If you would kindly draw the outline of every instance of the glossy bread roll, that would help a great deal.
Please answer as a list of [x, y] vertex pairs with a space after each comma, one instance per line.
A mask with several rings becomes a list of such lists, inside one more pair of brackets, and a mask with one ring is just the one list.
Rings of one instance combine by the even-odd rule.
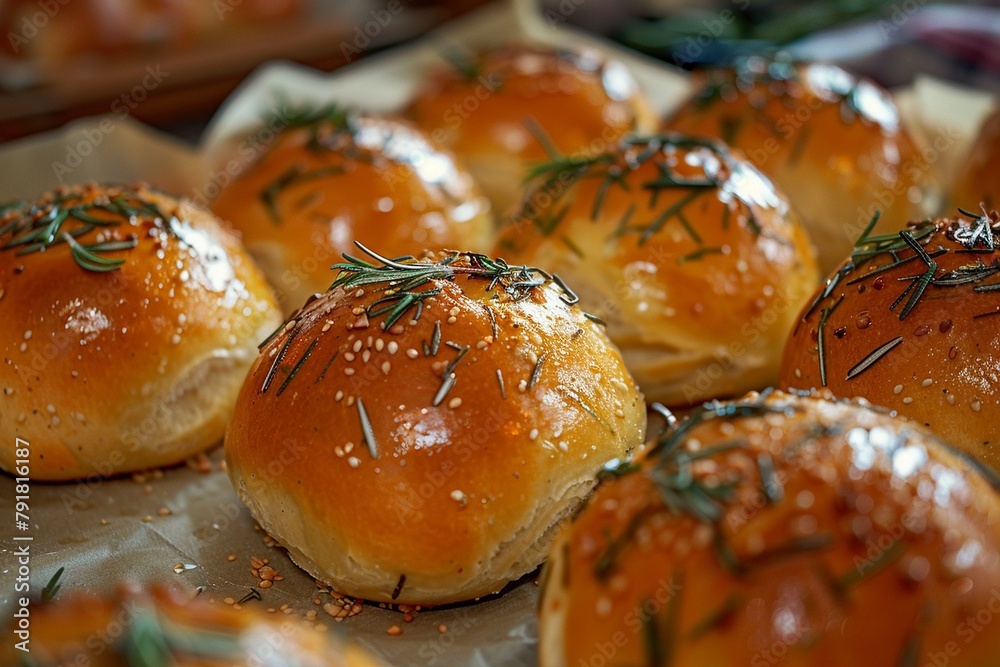
[[236, 489], [262, 527], [284, 545], [298, 565], [343, 593], [376, 601], [433, 604], [467, 600], [495, 592], [540, 564], [555, 528], [593, 487], [596, 473], [608, 460], [621, 459], [643, 441], [645, 406], [619, 356], [600, 327], [573, 305], [569, 293], [536, 269], [510, 268], [481, 255], [455, 253], [402, 264], [372, 255], [343, 265], [336, 286], [300, 310], [263, 349], [243, 388], [226, 439], [228, 470]]
[[1000, 635], [988, 629], [1000, 611], [1000, 483], [922, 428], [860, 403], [835, 402], [778, 393], [765, 397], [754, 393], [732, 404], [710, 404], [664, 434], [641, 463], [614, 469], [576, 518], [558, 535], [545, 568], [540, 606], [540, 662], [543, 667], [594, 665], [736, 665], [797, 667], [910, 666], [988, 667], [1000, 653]]
[[219, 442], [245, 374], [256, 355], [256, 344], [281, 322], [272, 293], [235, 236], [212, 215], [190, 202], [141, 186], [128, 187], [89, 185], [60, 190], [35, 202], [10, 204], [0, 221], [0, 367], [0, 437], [11, 446], [0, 448], [0, 467], [10, 472], [20, 469], [14, 447], [15, 437], [30, 442], [30, 477], [35, 480], [63, 480], [93, 475], [107, 475], [176, 463]]
[[251, 606], [239, 610], [160, 585], [154, 585], [147, 591], [123, 584], [118, 590], [100, 595], [79, 591], [63, 591], [54, 600], [34, 602], [30, 608], [29, 654], [16, 650], [17, 635], [11, 630], [0, 651], [2, 664], [41, 667], [84, 665], [91, 667], [245, 667], [376, 667], [382, 664], [357, 645], [332, 632], [319, 633], [298, 619], [281, 614], [267, 614]]
[[977, 211], [981, 204], [988, 209], [1000, 209], [1000, 108], [997, 109], [985, 119], [973, 144], [970, 155], [963, 163], [963, 168], [957, 179], [952, 192], [951, 205]]
[[354, 251], [353, 240], [376, 245], [390, 256], [408, 255], [420, 249], [466, 248], [486, 251], [492, 239], [492, 220], [488, 204], [469, 174], [456, 165], [451, 155], [431, 146], [421, 133], [402, 121], [353, 114], [334, 108], [295, 117], [262, 158], [222, 191], [211, 205], [216, 214], [242, 231], [246, 245], [275, 288], [286, 314], [296, 309], [311, 295], [325, 292], [332, 281], [330, 266], [340, 260], [342, 253]]
[[669, 129], [696, 135], [715, 137], [742, 151], [755, 166], [770, 177], [787, 196], [801, 217], [818, 249], [821, 270], [826, 273], [838, 265], [876, 209], [883, 212], [881, 231], [894, 231], [907, 219], [921, 216], [933, 204], [927, 196], [931, 171], [903, 124], [890, 94], [869, 80], [858, 79], [838, 67], [824, 64], [793, 65], [783, 61], [769, 62], [755, 56], [737, 68], [709, 72], [693, 96], [665, 125]]
[[531, 164], [546, 159], [545, 140], [562, 152], [572, 154], [600, 151], [628, 132], [654, 130], [656, 121], [638, 85], [623, 64], [594, 51], [552, 51], [526, 46], [512, 46], [491, 51], [436, 72], [418, 94], [407, 113], [437, 143], [453, 150], [474, 174], [499, 213], [506, 213], [517, 201], [522, 183]]
[[626, 140], [613, 150], [584, 160], [563, 159], [538, 167], [518, 213], [502, 233], [495, 253], [511, 260], [544, 267], [562, 275], [580, 296], [582, 306], [607, 321], [609, 336], [620, 348], [627, 364], [647, 398], [672, 405], [693, 404], [710, 398], [736, 395], [775, 382], [781, 347], [796, 314], [818, 281], [813, 249], [787, 202], [763, 175], [716, 142], [671, 134]]
[[882, 237], [862, 236], [850, 257], [817, 293], [803, 313], [785, 348], [780, 385], [800, 389], [826, 387], [841, 397], [864, 397], [916, 421], [993, 468], [1000, 470], [1000, 433], [995, 418], [1000, 405], [1000, 245], [997, 214], [971, 219], [954, 218], [910, 223], [904, 231]]

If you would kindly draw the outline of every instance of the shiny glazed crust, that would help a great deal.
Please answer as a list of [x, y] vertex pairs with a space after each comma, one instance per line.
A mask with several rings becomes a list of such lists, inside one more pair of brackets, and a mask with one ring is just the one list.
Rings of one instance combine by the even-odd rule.
[[520, 187], [531, 164], [545, 159], [547, 154], [539, 136], [563, 153], [574, 154], [601, 151], [628, 132], [648, 132], [655, 128], [656, 121], [638, 85], [623, 64], [594, 51], [550, 51], [528, 46], [512, 46], [492, 51], [433, 73], [406, 113], [437, 143], [454, 151], [472, 172], [501, 215], [517, 203]]
[[495, 253], [512, 261], [542, 266], [563, 276], [580, 295], [582, 306], [608, 322], [608, 331], [647, 398], [672, 405], [693, 404], [712, 398], [734, 396], [776, 381], [781, 345], [790, 330], [795, 316], [818, 281], [813, 249], [785, 199], [761, 173], [716, 142], [668, 134], [624, 141], [613, 150], [584, 159], [553, 160], [531, 180], [520, 210], [501, 233]]
[[818, 63], [793, 66], [786, 63], [770, 63], [755, 57], [738, 69], [711, 71], [690, 100], [665, 123], [665, 128], [695, 135], [717, 137], [743, 152], [756, 167], [769, 176], [786, 195], [802, 219], [819, 252], [820, 269], [826, 273], [838, 265], [876, 209], [882, 211], [882, 231], [899, 230], [906, 220], [921, 216], [929, 207], [930, 168], [903, 124], [890, 94], [870, 81], [856, 78], [838, 67]]
[[223, 190], [210, 205], [215, 213], [242, 231], [244, 242], [274, 287], [286, 314], [298, 309], [313, 294], [325, 292], [334, 278], [329, 266], [341, 260], [342, 252], [354, 252], [353, 240], [376, 246], [391, 257], [418, 253], [425, 249], [489, 249], [493, 227], [490, 205], [468, 173], [456, 165], [452, 155], [432, 146], [420, 132], [403, 121], [348, 114], [335, 109], [296, 121], [293, 127], [280, 134], [264, 156]]
[[804, 310], [784, 350], [780, 386], [807, 389], [824, 386], [840, 397], [863, 397], [911, 419], [989, 465], [1000, 470], [1000, 439], [995, 417], [1000, 407], [1000, 327], [1000, 290], [1000, 240], [997, 236], [998, 220], [995, 213], [991, 217], [943, 219], [913, 223], [897, 235], [864, 238], [853, 251], [854, 260], [844, 263]]
[[[0, 251], [0, 436], [12, 446], [0, 448], [0, 468], [15, 471], [15, 436], [30, 442], [30, 477], [39, 480], [65, 480], [94, 474], [105, 475], [177, 463], [219, 441], [258, 342], [281, 321], [270, 289], [232, 232], [208, 212], [191, 203], [141, 186], [126, 187], [92, 185], [64, 190], [8, 211], [2, 219], [0, 245], [19, 243]], [[36, 250], [29, 234], [45, 234], [60, 219], [53, 246]], [[72, 250], [63, 234], [77, 234]]]
[[[439, 255], [438, 274], [416, 282], [341, 284], [304, 307], [263, 349], [242, 390], [226, 439], [228, 470], [237, 491], [262, 526], [285, 546], [298, 564], [344, 593], [374, 600], [429, 604], [471, 599], [496, 591], [540, 564], [554, 528], [594, 486], [596, 473], [607, 460], [622, 458], [643, 441], [645, 406], [618, 354], [599, 326], [570, 304], [571, 296], [538, 272], [517, 269], [490, 274], [491, 261], [479, 255]], [[405, 294], [434, 292], [405, 308]], [[385, 291], [407, 286], [394, 298]]]
[[735, 404], [711, 406], [667, 433], [643, 461], [602, 484], [573, 523], [559, 534], [545, 567], [540, 616], [541, 665], [548, 667], [606, 664], [639, 665], [784, 665], [790, 667], [849, 667], [853, 665], [924, 665], [941, 655], [954, 667], [983, 667], [994, 664], [1000, 648], [1000, 637], [982, 624], [1000, 613], [1000, 497], [996, 483], [924, 429], [862, 404], [776, 394], [766, 398], [753, 393]]

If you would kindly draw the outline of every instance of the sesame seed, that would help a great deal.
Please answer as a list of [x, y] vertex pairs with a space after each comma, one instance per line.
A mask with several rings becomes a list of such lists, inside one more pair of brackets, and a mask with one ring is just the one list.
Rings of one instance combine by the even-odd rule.
[[971, 403], [971, 407], [973, 411], [978, 412], [981, 410], [981, 404], [979, 401], [975, 401]]
[[389, 361], [384, 361], [381, 366], [382, 373], [387, 375], [390, 371], [391, 367], [391, 365]]
[[524, 392], [526, 392], [527, 388], [527, 381], [523, 379], [519, 381], [518, 387], [519, 391]]
[[387, 349], [389, 353], [395, 355], [399, 348], [399, 344], [395, 341], [390, 341], [387, 345]]
[[409, 348], [406, 353], [409, 358], [413, 359], [418, 357], [419, 356], [419, 352], [415, 349], [413, 348]]
[[27, 329], [24, 333], [24, 339], [26, 340], [30, 340], [32, 336], [32, 331]]
[[894, 394], [898, 395], [899, 394], [903, 391], [903, 385], [901, 384], [897, 384], [894, 388], [893, 390]]
[[381, 351], [383, 350], [385, 345], [384, 341], [380, 338], [375, 341], [375, 347], [376, 351]]
[[352, 451], [354, 447], [354, 443], [352, 442], [347, 442], [344, 446], [344, 451], [349, 454]]
[[467, 502], [467, 498], [465, 494], [460, 490], [455, 489], [449, 494], [452, 499], [464, 506]]
[[348, 353], [345, 353], [344, 357], [346, 361], [351, 362], [355, 360], [355, 354], [351, 352], [346, 352]]
[[922, 387], [928, 387], [932, 385], [934, 381], [930, 378], [926, 378], [922, 383]]
[[447, 319], [447, 323], [450, 324], [454, 324], [457, 322], [457, 318], [453, 316], [451, 316]]
[[352, 468], [358, 468], [360, 464], [360, 460], [356, 457], [351, 456], [353, 457], [349, 457], [347, 461], [349, 466]]
[[351, 376], [355, 374], [355, 370], [352, 368], [345, 368], [344, 370], [344, 374], [348, 376]]
[[355, 353], [360, 352], [363, 345], [363, 344], [362, 340], [358, 339], [359, 340], [356, 340], [353, 346], [353, 350]]
[[946, 399], [947, 401], [950, 405], [954, 405], [955, 403], [955, 395], [953, 394], [949, 394]]
[[321, 330], [322, 333], [329, 331], [332, 326], [332, 322], [330, 320], [326, 320]]
[[529, 434], [529, 439], [532, 440], [536, 440], [538, 437], [539, 433], [538, 429], [532, 429]]
[[903, 404], [910, 404], [913, 402], [913, 398], [908, 396], [902, 399]]
[[450, 400], [447, 407], [454, 409], [460, 407], [462, 403], [462, 398], [456, 397]]
[[335, 395], [335, 401], [339, 401], [343, 399], [344, 393], [342, 390], [338, 390], [336, 394]]

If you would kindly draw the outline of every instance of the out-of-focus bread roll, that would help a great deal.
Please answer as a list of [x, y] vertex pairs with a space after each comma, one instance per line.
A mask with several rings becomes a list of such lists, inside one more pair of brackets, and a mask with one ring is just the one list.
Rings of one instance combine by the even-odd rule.
[[987, 667], [1000, 655], [1000, 637], [988, 624], [1000, 614], [1000, 483], [920, 427], [859, 403], [836, 402], [776, 393], [767, 397], [753, 394], [735, 403], [708, 405], [665, 433], [641, 463], [614, 469], [572, 523], [558, 535], [545, 567], [540, 612], [540, 654], [542, 667], [576, 667], [582, 665], [781, 665], [785, 667], [849, 667], [853, 665]]
[[453, 156], [432, 146], [420, 132], [402, 121], [358, 115], [334, 108], [294, 117], [262, 158], [221, 191], [211, 206], [215, 213], [242, 231], [246, 246], [274, 285], [286, 314], [294, 310], [313, 294], [325, 292], [332, 280], [330, 266], [353, 249], [353, 240], [377, 246], [391, 257], [406, 255], [425, 249], [465, 248], [486, 251], [493, 237], [489, 201], [481, 195], [471, 176], [454, 163]]
[[964, 162], [964, 166], [957, 179], [952, 192], [951, 205], [978, 211], [981, 204], [988, 209], [1000, 209], [1000, 108], [997, 109], [985, 119], [973, 144], [970, 155]]
[[836, 66], [821, 64], [796, 64], [753, 57], [735, 69], [709, 71], [691, 99], [667, 121], [665, 128], [695, 135], [717, 137], [745, 153], [749, 160], [777, 184], [795, 207], [817, 247], [821, 270], [826, 273], [838, 265], [876, 209], [883, 211], [883, 225], [878, 231], [894, 231], [888, 227], [922, 215], [936, 204], [929, 196], [930, 166], [900, 120], [899, 113], [889, 93], [872, 82], [855, 77]]
[[615, 149], [586, 158], [555, 158], [535, 170], [520, 210], [502, 233], [495, 253], [511, 260], [541, 266], [562, 275], [580, 295], [581, 306], [607, 321], [608, 331], [647, 398], [673, 405], [692, 404], [711, 398], [738, 395], [776, 381], [781, 345], [791, 328], [795, 316], [818, 281], [813, 249], [786, 200], [759, 171], [715, 141], [670, 134], [625, 140]]
[[144, 187], [87, 185], [59, 190], [34, 202], [8, 204], [0, 219], [0, 436], [9, 446], [0, 448], [0, 468], [21, 475], [14, 445], [16, 437], [30, 442], [30, 477], [37, 480], [63, 480], [96, 474], [105, 475], [176, 463], [220, 441], [244, 376], [256, 355], [256, 344], [281, 322], [272, 293], [234, 234], [207, 211], [188, 201]]
[[597, 471], [609, 460], [622, 459], [643, 441], [645, 405], [619, 355], [600, 327], [573, 304], [571, 294], [536, 268], [510, 267], [482, 255], [453, 253], [399, 263], [373, 255], [343, 264], [336, 286], [301, 309], [266, 346], [243, 387], [226, 439], [228, 470], [237, 491], [262, 527], [288, 548], [291, 558], [315, 577], [348, 594], [377, 601], [434, 604], [470, 599], [496, 592], [540, 564], [555, 529], [595, 485]]
[[869, 233], [861, 237], [852, 254], [819, 290], [802, 314], [785, 348], [780, 385], [802, 389], [825, 387], [841, 397], [863, 397], [918, 422], [973, 456], [1000, 470], [1000, 429], [996, 422], [1000, 401], [1000, 228], [996, 212], [971, 219], [950, 218], [909, 223], [904, 231], [880, 237]]
[[160, 585], [143, 591], [132, 585], [121, 585], [117, 591], [101, 595], [79, 591], [61, 593], [53, 600], [37, 601], [30, 605], [28, 653], [18, 651], [18, 621], [14, 621], [0, 652], [3, 664], [42, 667], [85, 665], [92, 667], [281, 667], [377, 667], [382, 664], [356, 644], [332, 632], [317, 632], [302, 621], [282, 614], [267, 614], [248, 606], [239, 610]]
[[655, 119], [638, 85], [623, 64], [594, 51], [553, 51], [524, 46], [513, 46], [484, 53], [434, 73], [406, 112], [434, 141], [453, 150], [471, 171], [499, 212], [506, 212], [517, 202], [521, 184], [531, 164], [546, 158], [543, 142], [547, 141], [566, 154], [581, 154], [605, 150], [627, 132], [655, 130]]

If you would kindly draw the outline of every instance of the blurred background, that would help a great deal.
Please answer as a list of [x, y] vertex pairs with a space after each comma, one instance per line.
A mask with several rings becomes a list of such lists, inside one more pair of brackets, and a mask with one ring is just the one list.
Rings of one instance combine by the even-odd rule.
[[[74, 118], [99, 114], [125, 114], [194, 142], [219, 104], [249, 72], [266, 60], [286, 59], [329, 71], [419, 36], [450, 19], [489, 3], [479, 0], [0, 0], [0, 142], [63, 125]], [[716, 0], [696, 2], [675, 0], [538, 0], [546, 21], [595, 33], [687, 70], [725, 63], [749, 54], [786, 51], [797, 58], [835, 62], [890, 87], [908, 84], [916, 74], [928, 74], [1000, 94], [1000, 1], [939, 3], [926, 0]]]

